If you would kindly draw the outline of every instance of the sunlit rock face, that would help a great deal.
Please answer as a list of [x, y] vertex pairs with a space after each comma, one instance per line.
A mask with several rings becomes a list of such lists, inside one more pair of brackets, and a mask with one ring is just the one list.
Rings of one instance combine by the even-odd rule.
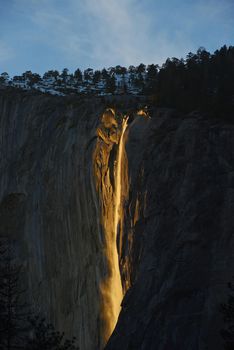
[[97, 129], [97, 133], [98, 137], [96, 143], [95, 150], [93, 154], [93, 159], [96, 188], [100, 202], [101, 211], [100, 220], [104, 232], [103, 239], [103, 247], [102, 251], [103, 255], [104, 273], [103, 279], [100, 283], [100, 300], [101, 308], [100, 319], [102, 338], [102, 347], [106, 344], [116, 324], [119, 315], [121, 302], [123, 295], [121, 278], [120, 274], [117, 247], [117, 227], [119, 219], [119, 212], [121, 184], [119, 183], [121, 178], [121, 152], [120, 148], [123, 139], [122, 122], [118, 125], [114, 109], [107, 109], [103, 114], [99, 125]]
[[212, 120], [195, 113], [182, 117], [169, 110], [156, 110], [151, 114], [151, 118], [145, 119], [138, 117], [128, 126], [128, 140], [126, 146], [129, 175], [129, 196], [125, 208], [121, 262], [121, 267], [126, 266], [129, 274], [130, 288], [125, 295], [117, 326], [106, 348], [110, 350], [128, 349], [155, 350], [218, 350], [224, 348], [219, 330], [224, 326], [219, 304], [226, 301], [228, 292], [227, 285], [234, 273], [234, 234], [234, 174], [233, 170], [234, 158], [234, 126], [223, 121]]

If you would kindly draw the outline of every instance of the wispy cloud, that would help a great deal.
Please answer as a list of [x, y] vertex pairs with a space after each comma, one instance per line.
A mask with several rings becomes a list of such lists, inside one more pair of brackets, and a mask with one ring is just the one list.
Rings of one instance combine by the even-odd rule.
[[137, 1], [131, 0], [118, 0], [120, 1], [112, 0], [107, 1], [103, 0], [97, 1], [93, 0], [89, 0], [85, 2], [87, 16], [89, 19], [89, 28], [90, 36], [89, 40], [93, 42], [92, 49], [92, 53], [100, 64], [103, 61], [108, 63], [121, 61], [123, 65], [133, 64], [134, 62], [144, 60], [149, 39], [149, 18], [142, 12], [141, 12]]
[[[156, 31], [152, 34], [152, 29], [153, 23], [157, 22], [157, 11], [151, 13], [144, 11], [144, 6], [137, 0], [87, 0], [79, 4], [74, 0], [70, 0], [70, 10], [73, 15], [68, 16], [70, 23], [67, 27], [64, 49], [69, 47], [69, 51], [76, 60], [80, 54], [85, 56], [86, 65], [95, 65], [96, 67], [109, 66], [119, 64], [125, 65], [138, 64], [142, 62], [149, 63], [156, 62], [161, 63], [168, 55], [180, 55], [182, 47], [191, 45], [190, 41], [182, 31], [177, 31], [174, 35], [174, 42], [170, 37], [165, 27], [157, 27]], [[83, 29], [73, 24], [80, 21], [84, 25]]]
[[32, 0], [30, 16], [31, 21], [39, 28], [44, 30], [48, 35], [43, 39], [47, 41], [52, 45], [63, 51], [63, 54], [71, 61], [79, 60], [79, 56], [85, 57], [86, 64], [91, 64], [95, 60], [97, 66], [108, 65], [119, 62], [126, 65], [145, 60], [150, 39], [148, 31], [149, 25], [149, 18], [141, 12], [137, 0], [88, 0], [81, 2], [71, 0], [67, 2], [67, 10], [64, 14], [63, 9], [52, 5], [53, 1], [46, 5], [40, 6], [38, 2]]
[[[49, 68], [62, 68], [66, 66], [71, 69], [89, 67], [100, 68], [104, 66], [125, 65], [144, 63], [162, 63], [168, 56], [183, 57], [187, 52], [196, 50], [200, 45], [207, 47], [207, 43], [212, 47], [216, 48], [227, 41], [234, 35], [234, 5], [233, 0], [166, 0], [162, 1], [150, 0], [145, 1], [137, 0], [11, 0], [7, 2], [9, 21], [0, 21], [0, 30], [2, 41], [9, 44], [17, 53], [22, 62], [32, 62], [31, 67], [33, 69], [33, 62], [42, 70]], [[0, 60], [6, 59], [12, 54], [11, 50], [0, 42]], [[7, 26], [9, 34], [4, 31]], [[42, 57], [43, 63], [37, 57]]]
[[7, 45], [4, 41], [0, 40], [0, 64], [4, 63], [9, 60], [13, 58], [14, 54], [14, 52], [12, 48]]

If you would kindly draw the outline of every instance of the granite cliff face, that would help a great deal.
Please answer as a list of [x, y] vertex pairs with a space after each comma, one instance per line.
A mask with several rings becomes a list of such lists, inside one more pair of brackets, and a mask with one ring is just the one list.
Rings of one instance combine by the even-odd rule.
[[232, 280], [234, 269], [234, 216], [234, 126], [202, 117], [195, 113], [182, 117], [171, 111], [155, 111], [147, 122], [139, 117], [133, 121], [129, 128], [128, 141], [126, 147], [129, 166], [129, 198], [125, 206], [125, 232], [123, 246], [127, 247], [121, 258], [120, 262], [129, 261], [131, 269], [130, 274], [131, 287], [127, 292], [122, 303], [122, 310], [115, 330], [106, 349], [183, 350], [223, 349], [223, 345], [219, 333], [224, 324], [219, 310], [221, 302], [227, 302], [227, 282]]
[[[0, 142], [1, 152], [0, 175], [0, 235], [12, 237], [25, 269], [30, 301], [34, 308], [47, 316], [58, 328], [79, 339], [80, 350], [101, 350], [110, 336], [106, 349], [150, 349], [165, 350], [169, 349], [192, 350], [218, 349], [222, 347], [219, 332], [222, 322], [219, 312], [219, 303], [225, 300], [227, 282], [231, 280], [234, 269], [233, 249], [234, 170], [234, 126], [201, 117], [195, 114], [180, 116], [170, 110], [151, 110], [151, 119], [136, 111], [129, 117], [127, 127], [124, 106], [118, 110], [106, 110], [106, 105], [96, 98], [56, 97], [8, 90], [0, 92]], [[111, 333], [118, 316], [120, 300], [125, 293], [116, 329]], [[120, 144], [122, 150], [119, 158]]]
[[21, 92], [3, 92], [0, 99], [1, 129], [1, 196], [1, 235], [10, 235], [17, 243], [17, 247], [26, 271], [30, 302], [37, 311], [47, 316], [57, 328], [66, 332], [68, 336], [74, 335], [78, 338], [81, 349], [96, 349], [102, 345], [100, 317], [100, 295], [99, 284], [104, 273], [105, 263], [102, 251], [103, 232], [100, 223], [99, 201], [96, 190], [93, 174], [93, 150], [97, 136], [96, 132], [99, 121], [97, 116], [102, 114], [103, 108], [93, 101], [92, 105], [86, 102], [69, 99], [65, 100], [36, 94], [29, 95]]

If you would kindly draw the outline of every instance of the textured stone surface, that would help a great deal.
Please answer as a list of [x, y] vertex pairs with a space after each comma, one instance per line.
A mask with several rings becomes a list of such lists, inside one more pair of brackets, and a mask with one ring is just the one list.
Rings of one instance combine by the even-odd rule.
[[[123, 156], [122, 201], [121, 217], [117, 241], [120, 260], [120, 267], [124, 291], [130, 287], [124, 298], [118, 323], [106, 349], [159, 350], [213, 350], [222, 348], [219, 332], [222, 322], [218, 309], [220, 302], [224, 302], [227, 292], [226, 283], [231, 280], [234, 269], [234, 126], [201, 117], [195, 114], [183, 117], [167, 110], [155, 110], [151, 119], [135, 115], [124, 136], [126, 151]], [[105, 254], [106, 232], [113, 232], [113, 222], [115, 194], [115, 167], [120, 123], [102, 116], [105, 106], [100, 99], [61, 98], [31, 93], [0, 91], [0, 221], [0, 234], [9, 236], [17, 243], [19, 253], [26, 271], [31, 303], [38, 310], [45, 314], [60, 329], [71, 335], [77, 336], [81, 350], [95, 350], [103, 348], [103, 295], [100, 291], [101, 282], [109, 275], [108, 260]]]
[[100, 225], [99, 202], [94, 184], [92, 159], [95, 142], [97, 137], [96, 130], [99, 122], [98, 117], [103, 109], [102, 105], [74, 99], [64, 99], [28, 93], [4, 91], [0, 97], [0, 142], [1, 156], [0, 169], [0, 204], [1, 236], [8, 235], [17, 242], [22, 261], [26, 271], [30, 302], [35, 309], [48, 317], [58, 329], [65, 331], [68, 336], [74, 335], [79, 339], [80, 349], [97, 349], [100, 345], [100, 296], [99, 286], [104, 267], [102, 252], [103, 231]]
[[132, 286], [127, 293], [123, 301], [123, 307], [116, 329], [111, 338], [106, 349], [183, 350], [217, 350], [223, 348], [219, 333], [222, 326], [222, 318], [219, 312], [219, 304], [227, 299], [227, 282], [231, 281], [234, 269], [234, 126], [211, 120], [192, 114], [183, 118], [165, 110], [155, 112], [152, 119], [147, 121], [138, 118], [129, 127], [127, 150], [129, 166], [129, 200], [126, 204], [124, 238], [125, 251], [121, 259], [122, 263], [130, 261]]

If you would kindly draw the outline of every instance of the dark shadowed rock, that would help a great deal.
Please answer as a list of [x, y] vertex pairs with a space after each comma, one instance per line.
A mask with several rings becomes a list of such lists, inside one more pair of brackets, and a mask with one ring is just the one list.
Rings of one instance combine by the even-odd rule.
[[234, 149], [234, 126], [192, 115], [183, 118], [165, 110], [159, 112], [151, 119], [146, 122], [141, 119], [135, 120], [129, 127], [127, 150], [129, 165], [129, 201], [126, 205], [125, 245], [126, 249], [121, 258], [122, 265], [127, 261], [131, 261], [131, 280], [132, 286], [128, 291], [122, 303], [122, 309], [117, 326], [105, 349], [184, 350], [217, 350], [223, 348], [219, 333], [222, 326], [222, 318], [219, 311], [220, 304], [226, 297], [226, 286], [234, 272]]

